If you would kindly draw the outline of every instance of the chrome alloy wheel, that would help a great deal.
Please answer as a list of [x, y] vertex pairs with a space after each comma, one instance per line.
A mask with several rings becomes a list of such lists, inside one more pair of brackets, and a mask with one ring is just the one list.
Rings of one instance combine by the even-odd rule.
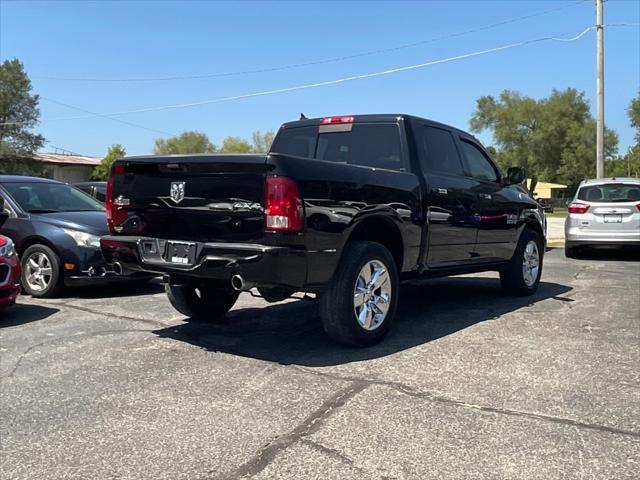
[[534, 285], [539, 275], [539, 267], [540, 259], [537, 242], [530, 240], [525, 247], [523, 257], [523, 280], [527, 287], [530, 287]]
[[364, 265], [358, 276], [354, 290], [354, 309], [357, 320], [361, 327], [368, 331], [372, 331], [378, 328], [382, 324], [386, 317], [390, 305], [392, 292], [391, 281], [386, 265], [381, 260], [371, 260]]
[[30, 289], [34, 291], [40, 292], [47, 289], [51, 281], [53, 273], [52, 269], [51, 262], [47, 255], [41, 252], [35, 252], [26, 259], [25, 268], [26, 272], [25, 279]]

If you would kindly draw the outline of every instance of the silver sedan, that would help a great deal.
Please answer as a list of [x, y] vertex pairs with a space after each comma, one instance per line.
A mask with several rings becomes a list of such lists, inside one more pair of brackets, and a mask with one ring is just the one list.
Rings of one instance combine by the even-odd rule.
[[612, 178], [610, 179], [586, 180], [581, 183], [572, 202], [568, 208], [568, 215], [565, 221], [565, 253], [567, 257], [576, 257], [584, 246], [604, 245], [609, 246], [629, 245], [640, 246], [640, 180], [632, 178]]

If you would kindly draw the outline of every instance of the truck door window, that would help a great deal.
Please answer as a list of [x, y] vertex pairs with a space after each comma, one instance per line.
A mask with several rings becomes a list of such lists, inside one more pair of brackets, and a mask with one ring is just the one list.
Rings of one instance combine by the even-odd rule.
[[296, 127], [287, 129], [285, 128], [281, 129], [275, 139], [271, 148], [271, 153], [277, 153], [286, 155], [313, 158], [316, 147], [316, 142], [318, 131], [318, 126], [309, 126], [307, 127]]
[[315, 158], [328, 161], [399, 171], [406, 171], [401, 152], [400, 133], [398, 125], [391, 123], [355, 123], [350, 132], [328, 132], [319, 134]]
[[461, 144], [464, 157], [465, 168], [468, 174], [472, 177], [479, 180], [494, 182], [498, 182], [498, 176], [494, 167], [490, 160], [485, 155], [477, 146], [465, 140], [461, 140]]
[[446, 130], [434, 127], [426, 126], [422, 128], [422, 135], [418, 137], [418, 145], [421, 164], [424, 173], [438, 173], [452, 175], [463, 176], [463, 170], [461, 161], [452, 134]]

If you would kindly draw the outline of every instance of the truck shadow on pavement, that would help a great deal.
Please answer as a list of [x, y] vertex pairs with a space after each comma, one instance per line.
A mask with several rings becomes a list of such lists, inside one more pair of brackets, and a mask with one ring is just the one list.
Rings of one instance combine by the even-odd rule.
[[17, 304], [11, 307], [0, 309], [0, 328], [11, 327], [26, 324], [31, 322], [45, 319], [58, 312], [60, 309], [37, 305], [25, 304], [20, 304], [19, 299]]
[[488, 321], [523, 308], [529, 308], [542, 301], [572, 302], [571, 298], [561, 297], [572, 287], [543, 281], [536, 295], [529, 297], [514, 297], [503, 294], [496, 278], [458, 277], [403, 285], [395, 323], [389, 334], [380, 344], [367, 348], [351, 348], [338, 345], [329, 340], [322, 330], [315, 300], [303, 300], [271, 305], [267, 304], [262, 308], [238, 308], [229, 312], [223, 323], [213, 324], [190, 322], [154, 331], [159, 336], [189, 343], [210, 351], [223, 352], [288, 365], [313, 366], [330, 366], [383, 357], [447, 336], [481, 322]]

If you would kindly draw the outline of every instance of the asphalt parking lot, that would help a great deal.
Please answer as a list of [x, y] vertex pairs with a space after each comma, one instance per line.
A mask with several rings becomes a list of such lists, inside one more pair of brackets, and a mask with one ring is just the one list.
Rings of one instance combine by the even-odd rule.
[[331, 344], [322, 334], [313, 300], [298, 299], [270, 305], [245, 293], [223, 324], [186, 324], [167, 302], [161, 285], [79, 290], [62, 299], [35, 302], [27, 297], [0, 319], [0, 393], [1, 478], [8, 479], [124, 479], [413, 478], [535, 479], [564, 478], [637, 478], [640, 470], [640, 255], [600, 252], [581, 260], [567, 260], [558, 248], [547, 253], [541, 287], [534, 298], [504, 297], [494, 273], [437, 280], [404, 286], [399, 317], [390, 336], [380, 345], [367, 349], [348, 349]]

